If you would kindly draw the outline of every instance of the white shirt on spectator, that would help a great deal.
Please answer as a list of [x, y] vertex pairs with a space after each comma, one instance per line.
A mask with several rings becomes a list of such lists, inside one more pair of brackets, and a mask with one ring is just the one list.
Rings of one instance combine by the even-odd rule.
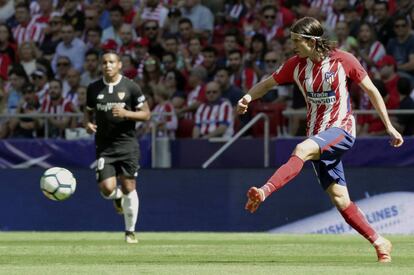
[[190, 10], [185, 8], [181, 8], [182, 16], [182, 17], [189, 18], [191, 21], [193, 25], [194, 29], [199, 30], [205, 31], [205, 30], [209, 31], [213, 31], [214, 18], [212, 12], [206, 7], [200, 4], [198, 4], [191, 8]]
[[0, 22], [5, 22], [14, 15], [15, 11], [14, 6], [14, 0], [10, 0], [2, 7], [0, 7]]
[[84, 57], [86, 50], [86, 46], [83, 41], [78, 38], [74, 38], [70, 44], [71, 45], [66, 45], [63, 41], [59, 43], [56, 49], [56, 52], [53, 58], [52, 62], [52, 66], [55, 72], [56, 72], [56, 66], [57, 60], [59, 56], [65, 56], [69, 58], [73, 67], [77, 70], [81, 72], [83, 69], [84, 61]]

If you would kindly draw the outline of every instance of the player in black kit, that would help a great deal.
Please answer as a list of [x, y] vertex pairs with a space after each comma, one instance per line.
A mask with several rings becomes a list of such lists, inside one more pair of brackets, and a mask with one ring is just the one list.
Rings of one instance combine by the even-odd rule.
[[[97, 179], [101, 193], [105, 199], [113, 200], [118, 213], [123, 213], [125, 222], [125, 242], [130, 243], [138, 243], [135, 234], [135, 226], [138, 214], [139, 202], [136, 190], [136, 178], [138, 171], [139, 149], [135, 132], [135, 122], [150, 120], [150, 110], [145, 98], [139, 86], [131, 80], [120, 74], [122, 64], [118, 55], [114, 52], [107, 52], [102, 55], [102, 66], [103, 78], [89, 85], [87, 91], [87, 106], [84, 118], [85, 129], [90, 133], [95, 133], [96, 154], [97, 162]], [[117, 177], [121, 183], [121, 189], [117, 184]], [[95, 123], [92, 121], [95, 112]]]

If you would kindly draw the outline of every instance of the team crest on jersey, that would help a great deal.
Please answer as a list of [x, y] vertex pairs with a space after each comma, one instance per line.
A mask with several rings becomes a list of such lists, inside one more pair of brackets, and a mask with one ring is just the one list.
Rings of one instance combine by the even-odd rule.
[[329, 83], [330, 84], [332, 84], [334, 81], [334, 77], [335, 73], [333, 72], [326, 72], [325, 75], [325, 81]]
[[126, 93], [124, 92], [119, 92], [117, 93], [120, 100], [124, 99]]
[[97, 100], [98, 99], [100, 100], [104, 98], [104, 94], [100, 94], [97, 96]]

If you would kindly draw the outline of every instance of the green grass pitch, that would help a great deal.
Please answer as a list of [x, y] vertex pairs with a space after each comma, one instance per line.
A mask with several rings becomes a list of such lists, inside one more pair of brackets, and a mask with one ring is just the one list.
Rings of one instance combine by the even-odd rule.
[[73, 232], [69, 233], [55, 232], [0, 232], [0, 274], [128, 274], [263, 274], [376, 274], [414, 274], [414, 236], [388, 236], [394, 245], [393, 262], [389, 264], [377, 264], [375, 252], [368, 242], [356, 235], [281, 235], [261, 233], [138, 233], [139, 245], [126, 245], [123, 240], [123, 233], [91, 232]]

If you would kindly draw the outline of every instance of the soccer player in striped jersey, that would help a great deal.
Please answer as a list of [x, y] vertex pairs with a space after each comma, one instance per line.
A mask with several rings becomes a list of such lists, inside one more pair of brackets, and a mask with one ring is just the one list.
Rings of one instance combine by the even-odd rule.
[[240, 114], [245, 113], [250, 102], [261, 97], [274, 86], [295, 82], [299, 87], [307, 103], [307, 139], [297, 145], [288, 161], [278, 169], [266, 183], [261, 188], [251, 187], [247, 194], [248, 198], [246, 209], [252, 213], [256, 211], [260, 204], [272, 193], [278, 190], [295, 177], [301, 170], [305, 161], [311, 160], [322, 187], [327, 193], [347, 223], [374, 245], [379, 262], [391, 262], [391, 242], [377, 233], [367, 221], [362, 212], [350, 199], [347, 188], [341, 159], [342, 155], [352, 147], [355, 139], [355, 120], [352, 114], [350, 97], [347, 87], [347, 79], [354, 81], [366, 92], [385, 126], [387, 132], [391, 137], [391, 146], [398, 147], [403, 144], [403, 139], [399, 132], [394, 128], [388, 116], [384, 102], [377, 89], [361, 65], [354, 56], [348, 53], [335, 49], [335, 43], [322, 38], [324, 31], [319, 21], [311, 17], [304, 17], [296, 22], [291, 28], [291, 38], [295, 45], [295, 56], [289, 59], [269, 77], [255, 85], [248, 93], [239, 100], [237, 110]]

